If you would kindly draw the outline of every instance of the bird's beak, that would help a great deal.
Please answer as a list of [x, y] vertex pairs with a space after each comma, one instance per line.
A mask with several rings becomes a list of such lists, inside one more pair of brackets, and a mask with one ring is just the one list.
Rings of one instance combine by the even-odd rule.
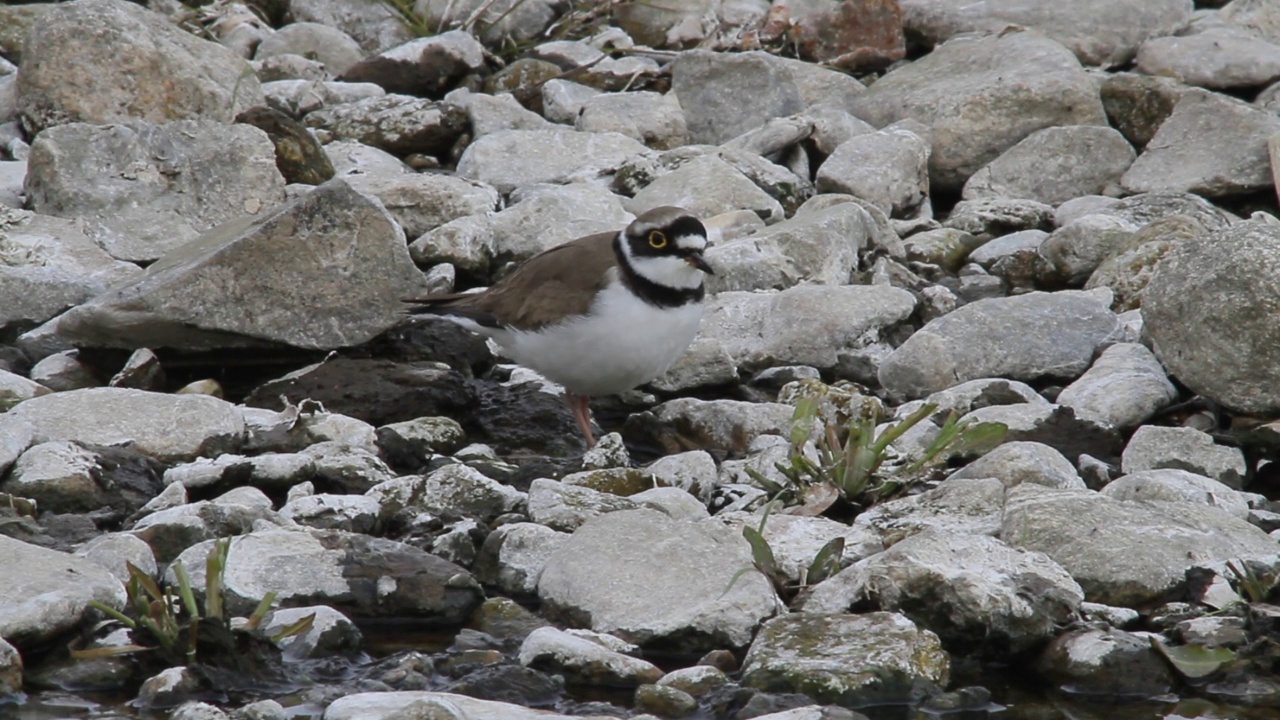
[[714, 271], [706, 261], [701, 253], [696, 252], [685, 255], [685, 262], [709, 275], [715, 275]]

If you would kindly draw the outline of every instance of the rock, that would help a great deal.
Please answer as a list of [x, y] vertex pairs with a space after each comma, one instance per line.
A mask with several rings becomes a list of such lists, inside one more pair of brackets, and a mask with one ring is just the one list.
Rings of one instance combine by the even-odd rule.
[[50, 394], [29, 400], [12, 409], [8, 415], [30, 424], [38, 442], [73, 441], [98, 445], [128, 444], [138, 452], [164, 462], [184, 461], [199, 456], [212, 456], [237, 449], [242, 441], [244, 422], [240, 409], [219, 399], [200, 395], [171, 395], [119, 388], [95, 388]]
[[384, 514], [390, 515], [406, 507], [421, 508], [437, 514], [450, 513], [479, 519], [485, 522], [491, 522], [500, 515], [515, 511], [525, 503], [526, 498], [524, 493], [488, 478], [475, 469], [459, 464], [449, 464], [423, 476], [404, 476], [379, 484], [368, 491], [367, 495], [377, 500], [384, 507]]
[[564, 674], [578, 683], [618, 687], [633, 687], [642, 683], [655, 681], [663, 675], [661, 670], [647, 661], [631, 657], [610, 648], [590, 635], [579, 635], [548, 627], [533, 630], [521, 645], [518, 657], [520, 664], [542, 670]]
[[934, 192], [959, 190], [970, 175], [1036, 130], [1063, 125], [1105, 125], [1105, 118], [1096, 86], [1067, 49], [1035, 31], [1019, 31], [995, 35], [956, 37], [938, 46], [929, 55], [893, 70], [853, 99], [853, 113], [879, 128], [908, 117], [923, 122], [933, 128], [930, 179]]
[[548, 558], [568, 539], [569, 535], [541, 524], [520, 522], [500, 526], [488, 535], [477, 559], [474, 570], [479, 580], [504, 592], [518, 596], [531, 596], [536, 593], [538, 581]]
[[[361, 343], [381, 333], [402, 316], [402, 298], [421, 292], [424, 283], [405, 250], [403, 234], [385, 210], [337, 179], [252, 221], [224, 224], [151, 266], [139, 281], [114, 288], [58, 318], [57, 335], [78, 344], [118, 347], [173, 347], [203, 349], [261, 345], [266, 341], [306, 348], [330, 348]], [[337, 274], [330, 269], [336, 264], [350, 271]], [[235, 287], [228, 287], [226, 277], [236, 277]]]
[[362, 646], [363, 638], [357, 626], [343, 614], [329, 607], [319, 606], [278, 609], [268, 615], [262, 625], [263, 632], [269, 637], [278, 633], [309, 616], [313, 616], [314, 620], [310, 628], [304, 632], [284, 639], [278, 643], [289, 659], [320, 658], [333, 655], [358, 652]]
[[775, 599], [767, 581], [757, 574], [744, 575], [730, 590], [729, 583], [737, 569], [750, 564], [750, 553], [745, 539], [713, 520], [698, 522], [677, 521], [651, 509], [615, 512], [587, 522], [549, 557], [537, 586], [544, 610], [573, 624], [589, 625], [593, 630], [612, 633], [643, 645], [651, 644], [693, 651], [726, 646], [741, 647], [749, 642], [754, 626], [773, 612]]
[[341, 73], [340, 79], [347, 82], [368, 82], [377, 84], [390, 93], [440, 99], [467, 75], [481, 71], [485, 66], [483, 46], [468, 33], [461, 31], [450, 31], [427, 37], [419, 37], [354, 63]]
[[808, 280], [830, 285], [845, 285], [857, 266], [859, 253], [871, 243], [875, 235], [873, 219], [863, 207], [855, 203], [842, 203], [822, 210], [793, 217], [741, 238], [713, 244], [707, 249], [706, 257], [717, 273], [706, 281], [713, 294], [731, 290], [784, 289]]
[[295, 0], [287, 4], [287, 16], [293, 23], [306, 22], [328, 26], [342, 31], [358, 42], [361, 48], [367, 53], [378, 53], [413, 39], [413, 35], [397, 10], [374, 0]]
[[1274, 331], [1266, 313], [1257, 312], [1276, 293], [1276, 275], [1280, 270], [1280, 228], [1265, 222], [1245, 221], [1201, 237], [1185, 239], [1167, 254], [1144, 291], [1142, 313], [1145, 334], [1154, 342], [1156, 355], [1172, 375], [1194, 391], [1239, 412], [1264, 416], [1280, 408], [1280, 396], [1277, 392], [1280, 368], [1273, 360], [1275, 344], [1268, 339]]
[[720, 449], [739, 454], [743, 453], [755, 438], [762, 435], [786, 436], [790, 429], [792, 408], [778, 403], [755, 403], [731, 400], [715, 400], [707, 401], [691, 398], [678, 398], [659, 405], [652, 412], [653, 418], [677, 437], [691, 440], [695, 447]]
[[378, 447], [389, 463], [415, 468], [424, 464], [436, 454], [448, 454], [464, 446], [465, 432], [457, 422], [447, 417], [435, 416], [425, 416], [414, 419], [382, 426], [377, 429]]
[[67, 124], [42, 132], [33, 144], [26, 189], [34, 210], [44, 214], [89, 221], [93, 239], [117, 259], [150, 262], [176, 249], [225, 221], [258, 215], [284, 200], [284, 180], [276, 167], [275, 149], [262, 131], [244, 124], [228, 126], [208, 120], [190, 120], [163, 124], [109, 125]]
[[[324, 81], [284, 79], [263, 83], [263, 90], [270, 107], [275, 108], [291, 117], [303, 117], [321, 109], [334, 108], [331, 113], [338, 114], [350, 109], [338, 109], [334, 107], [369, 99], [385, 98], [386, 93], [381, 87], [371, 83], [351, 83]], [[331, 144], [323, 148], [330, 156], [343, 145]], [[368, 152], [376, 149], [366, 146]], [[352, 143], [340, 140], [336, 143]]]
[[661, 717], [680, 717], [690, 715], [698, 709], [698, 700], [687, 693], [676, 688], [663, 686], [655, 684], [645, 684], [637, 688], [635, 696], [635, 705], [637, 710], [652, 713]]
[[21, 656], [17, 649], [0, 637], [0, 697], [14, 696], [21, 693], [23, 686], [23, 664]]
[[400, 691], [396, 692], [373, 692], [350, 694], [338, 698], [325, 709], [323, 720], [373, 720], [377, 718], [406, 717], [416, 716], [444, 720], [607, 720], [613, 716], [590, 715], [567, 715], [500, 702], [480, 699], [451, 693], [418, 691]]
[[1163, 368], [1153, 354], [1145, 346], [1135, 343], [1120, 343], [1107, 348], [1085, 374], [1064, 389], [1056, 399], [1059, 404], [1073, 408], [1079, 417], [1109, 426], [1127, 430], [1138, 426], [1178, 399], [1178, 392], [1166, 376]]
[[324, 82], [329, 76], [323, 64], [315, 60], [295, 54], [282, 54], [254, 61], [250, 63], [263, 86], [263, 91], [269, 105], [273, 101], [272, 94], [266, 85], [280, 81]]
[[820, 702], [855, 707], [877, 704], [904, 704], [912, 701], [932, 686], [946, 686], [950, 671], [950, 660], [934, 633], [917, 627], [912, 621], [897, 613], [877, 612], [857, 615], [804, 612], [785, 615], [765, 622], [743, 661], [743, 685], [770, 692], [800, 692]]
[[[1115, 315], [1092, 294], [1070, 291], [1039, 293], [977, 301], [929, 322], [886, 358], [879, 371], [879, 380], [889, 392], [915, 399], [967, 380], [990, 377], [1030, 380], [1042, 377], [1075, 378], [1085, 371], [1098, 348], [1116, 337], [1120, 325]], [[992, 346], [1004, 349], [998, 355], [988, 351]]]
[[682, 668], [666, 673], [656, 684], [663, 687], [670, 687], [678, 689], [695, 697], [703, 697], [713, 690], [727, 685], [730, 681], [724, 671], [706, 664], [701, 664], [690, 667]]
[[[227, 501], [205, 501], [169, 506], [170, 501], [175, 502], [186, 499], [180, 485], [170, 485], [170, 489], [177, 488], [179, 492], [170, 500], [167, 492], [160, 495], [139, 512], [150, 512], [135, 523], [130, 532], [150, 545], [158, 562], [171, 563], [189, 548], [203, 542], [248, 533], [256, 527], [272, 528], [285, 526], [289, 522], [276, 514], [270, 508]], [[203, 557], [199, 561], [203, 568]]]
[[306, 127], [327, 130], [340, 140], [354, 140], [399, 155], [417, 153], [440, 157], [446, 157], [468, 126], [466, 112], [456, 105], [401, 95], [391, 94], [371, 97], [315, 110], [304, 117]]
[[1025, 483], [1032, 483], [1060, 489], [1085, 489], [1085, 484], [1070, 461], [1054, 448], [1037, 442], [1015, 441], [1003, 443], [949, 476], [949, 479], [968, 478], [997, 478], [1009, 488]]
[[493, 188], [447, 175], [422, 173], [385, 175], [375, 174], [349, 176], [348, 184], [357, 191], [375, 198], [389, 211], [408, 237], [417, 237], [435, 228], [458, 218], [492, 212], [498, 207], [499, 196]]
[[473, 137], [477, 137], [505, 130], [534, 130], [548, 128], [550, 124], [538, 114], [524, 108], [511, 93], [494, 96], [458, 89], [446, 95], [446, 100], [463, 106], [467, 111]]
[[944, 223], [944, 227], [960, 230], [976, 236], [995, 237], [1015, 232], [1036, 229], [1047, 229], [1054, 214], [1052, 206], [1032, 200], [996, 198], [986, 198], [975, 200], [965, 200], [956, 205]]
[[1055, 639], [1042, 653], [1035, 668], [1050, 681], [1083, 696], [1150, 697], [1167, 693], [1174, 686], [1174, 677], [1168, 665], [1145, 637], [1113, 628], [1081, 628], [1071, 630]]
[[1078, 286], [1085, 283], [1103, 262], [1131, 242], [1138, 226], [1122, 218], [1107, 214], [1090, 214], [1067, 222], [1054, 231], [1038, 248], [1039, 254], [1046, 259], [1060, 278], [1069, 285]]
[[465, 0], [461, 2], [445, 0], [420, 0], [414, 4], [414, 14], [420, 16], [425, 26], [442, 28], [464, 23], [475, 28], [478, 34], [485, 42], [496, 46], [503, 42], [517, 42], [528, 41], [538, 37], [557, 15], [557, 5], [549, 0], [533, 0], [529, 2], [520, 2], [516, 0], [504, 0], [495, 3], [484, 0]]
[[1055, 404], [1034, 403], [991, 406], [976, 410], [962, 417], [960, 421], [1001, 423], [1007, 427], [1006, 440], [1039, 442], [1051, 446], [1069, 458], [1078, 458], [1083, 454], [1098, 457], [1113, 457], [1120, 452], [1121, 442], [1116, 429], [1076, 416], [1072, 408]]
[[[242, 110], [264, 103], [258, 80], [246, 62], [218, 44], [201, 39], [137, 5], [119, 0], [81, 0], [49, 9], [34, 26], [23, 44], [24, 58], [17, 82], [19, 112], [31, 136], [51, 126], [72, 122], [102, 124], [141, 120], [151, 123], [201, 118], [228, 124]], [[86, 36], [84, 27], [97, 27], [97, 32]]]
[[737, 365], [720, 341], [706, 338], [696, 338], [683, 355], [662, 375], [652, 381], [649, 386], [662, 393], [676, 393], [698, 387], [711, 387], [736, 383], [739, 378]]
[[1219, 90], [1260, 88], [1280, 78], [1280, 46], [1247, 31], [1227, 26], [1211, 28], [1191, 35], [1152, 38], [1143, 43], [1136, 58], [1136, 68], [1147, 75], [1171, 77], [1189, 85]]
[[801, 2], [776, 5], [770, 9], [767, 21], [790, 22], [787, 32], [788, 40], [802, 57], [826, 65], [852, 70], [880, 69], [905, 57], [905, 47], [901, 11], [896, 0], [860, 0], [856, 2], [843, 2], [832, 7], [825, 3]]
[[[1123, 187], [1130, 192], [1175, 191], [1191, 192], [1213, 198], [1246, 194], [1273, 187], [1267, 150], [1267, 139], [1280, 131], [1280, 118], [1255, 106], [1220, 94], [1194, 89], [1183, 93], [1171, 114], [1121, 180]], [[1206, 127], [1214, 128], [1210, 136], [1204, 132]]]
[[819, 167], [814, 181], [819, 192], [847, 193], [867, 200], [887, 215], [898, 217], [910, 216], [924, 202], [929, 190], [928, 166], [930, 153], [929, 142], [907, 128], [891, 127], [878, 132], [857, 135], [840, 144]]
[[1247, 519], [1249, 515], [1249, 506], [1239, 493], [1214, 479], [1183, 470], [1173, 469], [1157, 469], [1129, 473], [1107, 484], [1099, 493], [1115, 500], [1130, 501], [1146, 501], [1196, 503], [1218, 508], [1236, 518]]
[[1112, 123], [1135, 147], [1140, 149], [1145, 147], [1171, 113], [1187, 87], [1171, 78], [1155, 77], [1137, 73], [1123, 72], [1110, 75], [1104, 80], [1101, 89], [1101, 98], [1108, 117]]
[[363, 59], [365, 52], [347, 33], [325, 24], [305, 21], [291, 23], [281, 27], [262, 41], [258, 46], [254, 56], [258, 60], [289, 54], [312, 58], [322, 63], [329, 77], [339, 77], [351, 66]]
[[965, 231], [952, 228], [939, 228], [917, 233], [908, 237], [903, 243], [906, 251], [906, 257], [909, 261], [927, 263], [940, 266], [952, 271], [959, 271], [970, 251], [976, 247], [980, 248], [981, 241], [973, 235]]
[[125, 532], [101, 534], [75, 550], [74, 554], [92, 561], [106, 568], [123, 586], [129, 582], [130, 574], [127, 564], [131, 563], [150, 577], [156, 577], [158, 573], [157, 563], [153, 552], [148, 544], [134, 535]]
[[572, 126], [576, 121], [580, 111], [591, 98], [600, 94], [600, 90], [565, 79], [552, 79], [542, 85], [542, 94], [543, 116], [549, 121]]
[[[328, 605], [352, 615], [367, 617], [402, 617], [409, 615], [447, 624], [460, 624], [482, 599], [482, 592], [473, 578], [461, 568], [404, 543], [337, 531], [312, 531], [269, 530], [257, 531], [231, 539], [224, 580], [228, 612], [249, 614], [268, 592], [275, 591], [282, 606]], [[203, 590], [205, 559], [214, 546], [211, 540], [191, 547], [178, 558], [188, 570], [192, 585]], [[173, 582], [171, 569], [168, 581]]]
[[702, 218], [738, 209], [752, 210], [767, 223], [775, 223], [784, 219], [784, 210], [780, 203], [740, 172], [718, 157], [705, 155], [693, 159], [650, 183], [637, 193], [627, 205], [628, 210], [637, 215], [656, 207], [668, 205], [683, 207]]
[[977, 31], [1001, 31], [1010, 25], [1033, 28], [1061, 43], [1077, 55], [1081, 63], [1106, 67], [1124, 65], [1131, 60], [1144, 40], [1171, 34], [1181, 29], [1192, 17], [1192, 4], [1186, 0], [1158, 0], [1154, 2], [1090, 0], [1065, 6], [1055, 6], [1017, 0], [999, 0], [974, 5], [961, 1], [901, 0], [904, 27], [908, 32], [919, 33], [927, 43], [938, 44], [961, 33]]
[[328, 494], [315, 494], [291, 499], [280, 508], [279, 513], [281, 517], [307, 527], [328, 530], [339, 530], [356, 533], [373, 533], [379, 518], [381, 507], [377, 499], [362, 495]]
[[804, 109], [797, 83], [790, 73], [770, 56], [764, 52], [726, 53], [694, 50], [681, 53], [672, 66], [672, 88], [683, 112], [691, 141], [695, 143], [719, 144], [760, 126], [770, 119], [792, 115]]
[[[1085, 289], [1106, 288], [1116, 294], [1112, 306], [1117, 312], [1137, 309], [1141, 306], [1146, 287], [1158, 264], [1173, 248], [1186, 240], [1207, 235], [1214, 224], [1207, 225], [1195, 216], [1177, 214], [1153, 220], [1109, 250], [1107, 255], [1088, 278]], [[1122, 224], [1128, 221], [1119, 219]]]
[[69, 307], [85, 301], [104, 291], [110, 286], [140, 276], [142, 271], [135, 265], [114, 259], [94, 241], [84, 223], [17, 210], [0, 209], [0, 331], [23, 331], [51, 318]]
[[[882, 551], [885, 547], [878, 533], [865, 526], [850, 525], [825, 518], [773, 513], [764, 522], [762, 534], [772, 550], [779, 569], [790, 584], [806, 585], [805, 576], [810, 565], [821, 549], [829, 542], [838, 537], [844, 539], [844, 548], [841, 558], [841, 566], [847, 566]], [[759, 513], [720, 512], [716, 518], [739, 530], [743, 527], [759, 528], [761, 523]]]
[[216, 706], [207, 703], [195, 701], [187, 701], [172, 711], [169, 716], [170, 720], [228, 720], [228, 715]]
[[1239, 448], [1217, 445], [1209, 434], [1192, 428], [1179, 428], [1144, 425], [1134, 432], [1124, 450], [1121, 460], [1121, 471], [1127, 474], [1165, 468], [1184, 470], [1206, 476], [1237, 490], [1242, 488], [1247, 470], [1244, 454]]
[[572, 532], [592, 518], [615, 511], [636, 509], [639, 505], [630, 499], [582, 486], [565, 485], [556, 481], [541, 478], [533, 480], [528, 493], [528, 514], [532, 521], [558, 531]]
[[91, 448], [74, 442], [54, 441], [35, 444], [24, 452], [13, 465], [7, 477], [0, 481], [0, 491], [35, 500], [43, 512], [68, 513], [86, 513], [96, 511], [113, 511], [117, 517], [127, 516], [141, 507], [162, 489], [158, 464], [145, 457], [121, 448]]
[[[1192, 503], [1118, 501], [1090, 491], [1050, 489], [1026, 483], [1010, 490], [1006, 501], [1000, 538], [1013, 547], [1044, 552], [1070, 572], [1091, 601], [1125, 607], [1136, 607], [1159, 600], [1186, 582], [1186, 572], [1193, 567], [1218, 566], [1229, 560], [1261, 563], [1268, 568], [1276, 563], [1273, 540], [1257, 528], [1216, 508]], [[1149, 542], [1151, 537], [1162, 538], [1159, 543]]]
[[719, 341], [737, 366], [747, 372], [778, 365], [800, 364], [827, 370], [837, 366], [841, 353], [864, 347], [907, 318], [914, 311], [915, 301], [908, 291], [878, 286], [840, 286], [802, 285], [776, 293], [723, 292], [713, 297], [700, 326], [700, 337]]
[[852, 605], [902, 613], [920, 626], [936, 633], [953, 651], [1001, 658], [1035, 648], [1053, 637], [1059, 627], [1072, 621], [1078, 613], [1084, 593], [1063, 568], [1043, 554], [1013, 549], [992, 537], [927, 531], [901, 541], [888, 550], [865, 559], [816, 586], [804, 605], [804, 611], [822, 613], [847, 612]]
[[0, 572], [7, 580], [0, 587], [0, 637], [19, 648], [36, 647], [74, 629], [84, 617], [89, 602], [95, 600], [118, 610], [123, 608], [126, 600], [123, 585], [105, 568], [90, 560], [35, 546], [0, 534]]
[[4, 370], [0, 370], [0, 412], [6, 411], [24, 401], [39, 396], [49, 394], [51, 390], [27, 378]]
[[617, 133], [588, 133], [559, 128], [541, 130], [512, 130], [496, 132], [479, 138], [466, 149], [458, 163], [458, 174], [463, 177], [481, 181], [494, 186], [503, 194], [520, 187], [538, 183], [562, 183], [576, 177], [589, 178], [600, 172], [607, 172], [621, 165], [623, 161], [645, 149], [639, 142]]
[[651, 92], [637, 92], [597, 95], [585, 100], [576, 118], [575, 128], [580, 131], [595, 132], [616, 132], [630, 137], [656, 149], [665, 150], [687, 144], [689, 140], [689, 135], [681, 109], [674, 95], [663, 95]]
[[709, 500], [717, 482], [717, 470], [714, 458], [706, 451], [697, 450], [661, 457], [645, 468], [661, 485], [681, 489], [705, 501]]
[[896, 499], [878, 505], [859, 515], [854, 524], [869, 527], [880, 533], [886, 548], [918, 533], [933, 530], [946, 531], [974, 535], [997, 535], [1000, 530], [1005, 491], [1005, 483], [995, 478], [957, 478], [943, 481], [937, 487], [919, 494]]
[[1136, 156], [1132, 146], [1119, 132], [1109, 127], [1081, 125], [1077, 126], [1045, 128], [1032, 133], [973, 174], [965, 184], [962, 194], [963, 199], [994, 197], [1033, 199], [1050, 205], [1058, 205], [1073, 198], [1100, 192], [1119, 181]]

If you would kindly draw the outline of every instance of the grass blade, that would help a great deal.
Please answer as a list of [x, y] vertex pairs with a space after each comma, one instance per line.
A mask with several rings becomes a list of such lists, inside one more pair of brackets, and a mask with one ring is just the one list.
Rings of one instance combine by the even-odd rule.
[[256, 630], [261, 624], [266, 615], [269, 611], [277, 596], [276, 591], [269, 591], [262, 599], [248, 619], [246, 627], [251, 630]]

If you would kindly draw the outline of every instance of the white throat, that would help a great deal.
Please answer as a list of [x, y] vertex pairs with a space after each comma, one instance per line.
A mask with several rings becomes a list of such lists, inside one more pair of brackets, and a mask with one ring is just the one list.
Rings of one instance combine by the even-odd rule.
[[[624, 238], [619, 244], [622, 249], [624, 260], [641, 277], [660, 286], [676, 289], [691, 290], [702, 287], [705, 273], [691, 265], [682, 258], [673, 256], [659, 257], [637, 257], [632, 254], [630, 247]], [[698, 243], [705, 246], [705, 241], [698, 237]], [[686, 242], [684, 236], [678, 240], [678, 244]]]

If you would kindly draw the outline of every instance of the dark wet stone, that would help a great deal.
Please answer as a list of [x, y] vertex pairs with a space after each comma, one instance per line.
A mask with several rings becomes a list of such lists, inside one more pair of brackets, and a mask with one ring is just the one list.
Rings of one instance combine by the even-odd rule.
[[491, 443], [502, 452], [520, 450], [555, 457], [581, 453], [585, 448], [585, 442], [577, 430], [567, 406], [561, 398], [542, 391], [531, 383], [510, 386], [481, 381], [475, 387], [479, 400], [479, 410], [473, 417], [460, 420], [471, 436], [473, 425], [477, 440]]
[[365, 344], [351, 349], [351, 355], [378, 357], [406, 361], [432, 361], [445, 363], [466, 377], [478, 376], [492, 368], [495, 362], [494, 356], [483, 337], [443, 318], [424, 316], [410, 322], [399, 324]]
[[533, 669], [517, 665], [495, 665], [482, 668], [463, 677], [449, 686], [447, 691], [481, 699], [504, 702], [527, 707], [546, 707], [555, 704], [564, 686], [561, 679]]

